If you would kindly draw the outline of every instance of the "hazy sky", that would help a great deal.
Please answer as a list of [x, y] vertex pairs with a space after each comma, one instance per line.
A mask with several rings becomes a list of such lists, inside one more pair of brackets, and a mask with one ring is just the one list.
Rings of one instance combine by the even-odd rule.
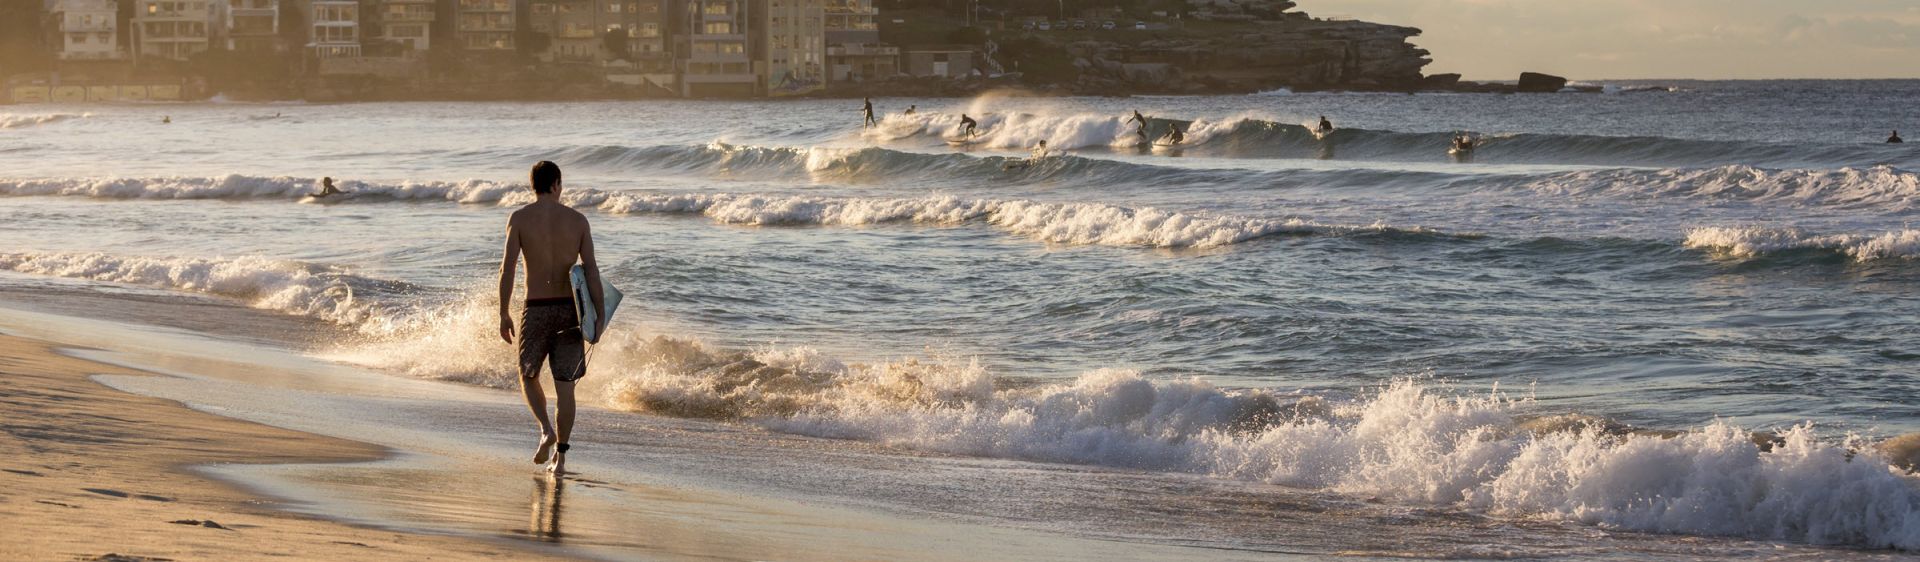
[[1316, 16], [1343, 16], [1422, 28], [1426, 32], [1413, 41], [1434, 53], [1428, 73], [1458, 72], [1470, 79], [1512, 79], [1525, 69], [1579, 78], [1920, 78], [1920, 0], [1298, 0], [1300, 9]]

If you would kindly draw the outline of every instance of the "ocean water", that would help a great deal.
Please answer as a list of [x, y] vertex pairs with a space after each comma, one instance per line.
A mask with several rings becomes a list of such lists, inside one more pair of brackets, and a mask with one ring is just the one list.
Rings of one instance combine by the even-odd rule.
[[[1920, 82], [1624, 82], [1610, 94], [1522, 95], [1301, 94], [1227, 97], [880, 99], [881, 125], [860, 129], [858, 100], [766, 102], [37, 105], [0, 108], [0, 290], [214, 300], [292, 317], [312, 329], [249, 335], [311, 356], [394, 375], [511, 389], [511, 359], [492, 331], [493, 284], [505, 214], [528, 200], [526, 168], [545, 158], [566, 170], [566, 201], [589, 213], [605, 274], [629, 296], [582, 389], [594, 401], [631, 415], [878, 446], [885, 452], [1124, 470], [1139, 480], [1042, 510], [994, 511], [981, 502], [1014, 502], [1003, 479], [955, 466], [924, 486], [958, 487], [949, 515], [1069, 531], [1119, 525], [1135, 540], [1262, 550], [1287, 539], [1260, 519], [1299, 506], [1233, 503], [1264, 490], [1303, 491], [1324, 502], [1374, 502], [1457, 518], [1865, 548], [1920, 549], [1920, 482], [1874, 445], [1920, 429], [1920, 228], [1920, 145], [1881, 145], [1890, 128], [1920, 128]], [[817, 485], [865, 504], [914, 504], [911, 477], [885, 490], [760, 473], [755, 480]], [[1154, 136], [1177, 124], [1189, 137], [1181, 149], [1145, 147], [1124, 120], [1137, 108]], [[957, 148], [946, 142], [963, 112], [980, 118], [982, 142]], [[1446, 154], [1454, 130], [1487, 139], [1469, 160]], [[350, 194], [318, 201], [304, 198], [325, 174]], [[1043, 139], [1061, 153], [1020, 168], [1028, 146]], [[1168, 507], [1088, 515], [1120, 500]], [[1341, 128], [1322, 139], [1306, 131], [1323, 114]], [[1422, 540], [1467, 543], [1437, 526]], [[1043, 476], [1054, 487], [1076, 486], [1071, 472]], [[797, 473], [835, 468], [825, 453]]]

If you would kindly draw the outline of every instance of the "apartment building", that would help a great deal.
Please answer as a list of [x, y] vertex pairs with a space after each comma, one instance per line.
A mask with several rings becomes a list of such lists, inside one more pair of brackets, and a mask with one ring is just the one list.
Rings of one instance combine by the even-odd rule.
[[309, 21], [310, 25], [309, 45], [317, 58], [359, 57], [362, 53], [359, 0], [311, 0]]
[[753, 10], [752, 40], [759, 93], [776, 96], [804, 94], [825, 88], [826, 58], [824, 16], [824, 0], [755, 0]]
[[430, 48], [432, 27], [436, 19], [435, 0], [379, 0], [378, 17], [381, 35], [385, 40], [399, 44], [402, 51], [408, 53], [417, 53], [426, 51]]
[[228, 0], [225, 16], [225, 44], [228, 49], [239, 52], [276, 53], [282, 50], [280, 34], [280, 0]]
[[899, 47], [884, 44], [880, 41], [877, 20], [879, 13], [872, 0], [825, 0], [825, 29], [827, 56], [827, 77], [830, 82], [853, 81], [887, 78], [899, 74]]
[[682, 95], [692, 97], [726, 96], [743, 97], [756, 95], [758, 78], [753, 68], [753, 58], [748, 49], [749, 2], [745, 0], [685, 0], [685, 5], [675, 5], [682, 10], [675, 15], [682, 34], [678, 37], [676, 63], [680, 76], [678, 81]]
[[136, 0], [132, 26], [133, 52], [136, 60], [159, 59], [184, 60], [193, 55], [207, 50], [210, 45], [209, 24], [213, 22], [214, 6], [207, 0]]
[[516, 0], [459, 0], [456, 6], [456, 39], [462, 48], [470, 52], [512, 53], [515, 49]]
[[117, 35], [117, 19], [118, 2], [114, 0], [59, 0], [51, 6], [53, 20], [57, 22], [59, 38], [59, 57], [64, 60], [99, 60], [120, 58]]

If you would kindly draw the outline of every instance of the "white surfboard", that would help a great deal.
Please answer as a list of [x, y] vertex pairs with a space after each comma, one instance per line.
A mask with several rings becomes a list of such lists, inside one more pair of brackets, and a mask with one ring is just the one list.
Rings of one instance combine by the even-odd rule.
[[603, 334], [596, 333], [595, 328], [603, 315], [609, 321], [623, 298], [622, 293], [602, 277], [602, 286], [604, 311], [593, 310], [591, 296], [584, 266], [575, 264], [570, 271], [570, 278], [579, 321], [584, 339], [589, 343], [597, 343]]
[[951, 146], [967, 146], [983, 142], [979, 137], [971, 137], [969, 138], [946, 138], [945, 142]]

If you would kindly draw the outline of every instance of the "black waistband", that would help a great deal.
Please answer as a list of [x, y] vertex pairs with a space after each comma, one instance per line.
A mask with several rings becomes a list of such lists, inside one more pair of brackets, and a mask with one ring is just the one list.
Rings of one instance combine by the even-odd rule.
[[571, 306], [574, 300], [570, 297], [556, 297], [552, 298], [527, 299], [523, 305], [527, 308], [558, 306]]

